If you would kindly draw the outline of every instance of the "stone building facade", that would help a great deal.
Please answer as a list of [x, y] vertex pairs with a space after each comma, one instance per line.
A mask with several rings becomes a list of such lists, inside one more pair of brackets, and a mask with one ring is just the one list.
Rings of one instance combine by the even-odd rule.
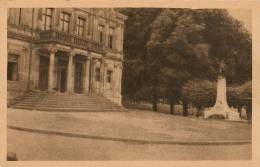
[[113, 9], [81, 8], [10, 8], [8, 11], [8, 65], [7, 69], [8, 95], [9, 99], [16, 97], [30, 91], [42, 91], [57, 92], [73, 94], [99, 94], [116, 103], [121, 105], [121, 85], [122, 71], [123, 49], [123, 44], [124, 22], [126, 17]]

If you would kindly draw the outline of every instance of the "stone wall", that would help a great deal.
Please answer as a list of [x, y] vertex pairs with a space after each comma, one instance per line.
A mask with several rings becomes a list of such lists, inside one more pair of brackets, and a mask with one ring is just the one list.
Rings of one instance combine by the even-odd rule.
[[[104, 25], [104, 39], [105, 51], [102, 53], [96, 53], [91, 50], [80, 48], [83, 54], [88, 59], [92, 58], [99, 61], [92, 66], [92, 76], [95, 77], [95, 66], [99, 66], [101, 70], [101, 81], [97, 82], [92, 77], [92, 88], [96, 94], [102, 94], [109, 99], [114, 102], [121, 105], [121, 84], [123, 52], [123, 42], [124, 20], [127, 18], [111, 9], [61, 8], [53, 8], [52, 30], [59, 31], [61, 30], [60, 19], [60, 12], [66, 12], [71, 15], [69, 35], [76, 36], [76, 30], [77, 18], [80, 17], [86, 19], [85, 31], [82, 38], [99, 43], [99, 36], [98, 25]], [[42, 29], [42, 8], [10, 8], [8, 14], [8, 30], [12, 33], [8, 34], [8, 54], [13, 54], [18, 56], [19, 58], [18, 66], [19, 76], [17, 81], [8, 81], [8, 94], [9, 98], [13, 98], [22, 94], [27, 91], [29, 86], [30, 91], [38, 89], [39, 81], [39, 68], [41, 49], [48, 49], [49, 46], [56, 47], [63, 45], [53, 42], [44, 44], [40, 44], [34, 39], [30, 42], [31, 28], [38, 31], [33, 31], [34, 37], [39, 38], [41, 36], [36, 34]], [[114, 28], [113, 45], [112, 49], [108, 47], [109, 28]], [[67, 44], [64, 44], [61, 49], [70, 54], [71, 53], [75, 52], [76, 48]], [[107, 83], [106, 79], [107, 70], [112, 70], [112, 79], [111, 84]], [[84, 87], [88, 86], [89, 77], [84, 76]], [[30, 77], [29, 76], [29, 69], [31, 66]], [[85, 73], [87, 70], [85, 64]], [[73, 74], [71, 78], [75, 78]]]
[[18, 59], [18, 79], [14, 81], [8, 81], [7, 87], [8, 91], [8, 99], [13, 98], [22, 94], [26, 91], [28, 83], [29, 63], [29, 52], [30, 48], [29, 47], [29, 43], [26, 42], [13, 39], [8, 39], [8, 55], [17, 55]]
[[[123, 49], [123, 41], [124, 21], [127, 17], [111, 9], [98, 9], [64, 8], [54, 8], [53, 11], [52, 28], [56, 30], [61, 30], [60, 19], [60, 13], [63, 12], [69, 13], [71, 17], [70, 22], [70, 29], [69, 27], [70, 32], [68, 33], [76, 35], [76, 26], [77, 22], [76, 21], [79, 16], [86, 19], [86, 30], [83, 37], [87, 39], [92, 39], [99, 43], [99, 35], [98, 26], [103, 24], [104, 28], [105, 47], [108, 47], [108, 41], [109, 29], [111, 26], [115, 30], [113, 50], [122, 53]], [[28, 27], [35, 29], [41, 30], [42, 26], [42, 8], [10, 8], [8, 14], [8, 23], [11, 24]]]

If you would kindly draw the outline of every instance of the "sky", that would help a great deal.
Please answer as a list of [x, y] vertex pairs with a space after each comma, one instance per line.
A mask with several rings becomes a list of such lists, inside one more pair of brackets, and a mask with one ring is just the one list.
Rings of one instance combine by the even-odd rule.
[[243, 23], [248, 30], [251, 31], [252, 25], [251, 10], [247, 9], [230, 9], [228, 10], [230, 14], [231, 15], [235, 18], [243, 22]]

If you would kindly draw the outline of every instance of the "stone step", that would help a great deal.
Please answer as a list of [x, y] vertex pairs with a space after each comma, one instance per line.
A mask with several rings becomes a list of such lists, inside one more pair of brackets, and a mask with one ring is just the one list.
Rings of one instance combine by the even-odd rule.
[[[65, 102], [67, 101], [43, 101], [45, 100], [41, 101], [40, 100], [38, 101], [23, 101], [22, 103], [25, 104], [48, 104], [52, 105], [50, 104], [57, 105], [71, 105], [72, 102], [74, 106], [75, 105], [112, 105], [117, 106], [117, 105], [110, 102], [106, 102], [92, 101], [91, 102], [87, 101], [81, 102], [69, 101]], [[13, 104], [18, 104], [22, 102], [17, 101], [16, 103]]]
[[102, 99], [95, 99], [83, 98], [85, 97], [78, 99], [76, 99], [72, 97], [68, 98], [53, 98], [44, 97], [40, 98], [28, 98], [15, 100], [18, 102], [22, 100], [25, 101], [39, 101], [37, 100], [46, 101], [58, 101], [69, 102], [73, 101], [74, 102], [79, 102], [77, 101], [82, 102], [86, 101], [90, 102], [94, 102], [98, 101], [103, 102], [109, 102], [108, 100]]
[[46, 110], [46, 108], [51, 111], [52, 110], [54, 111], [63, 109], [66, 110], [79, 110], [94, 111], [98, 110], [99, 111], [120, 111], [124, 109], [119, 107], [118, 108], [108, 107], [89, 107], [75, 106], [71, 107], [55, 106], [47, 106], [49, 107], [43, 106], [37, 106], [21, 105], [14, 105], [16, 106], [12, 106], [12, 108], [29, 109], [42, 110]]
[[113, 103], [109, 100], [99, 95], [94, 95], [92, 96], [84, 94], [57, 94], [42, 92], [32, 92], [27, 94], [23, 97], [18, 99], [18, 98], [9, 103], [9, 107], [16, 108], [32, 110], [53, 111], [78, 111], [82, 112], [87, 111], [126, 111], [123, 107]]
[[27, 107], [25, 106], [32, 107], [46, 107], [46, 106], [54, 108], [71, 108], [69, 107], [78, 108], [83, 108], [96, 109], [94, 108], [103, 109], [121, 109], [121, 107], [119, 106], [108, 106], [110, 105], [104, 106], [87, 106], [75, 105], [71, 106], [67, 105], [68, 106], [56, 105], [34, 105], [22, 104], [13, 105], [16, 107]]
[[105, 112], [109, 111], [111, 112], [122, 111], [127, 111], [127, 110], [123, 108], [121, 109], [101, 109], [93, 108], [95, 109], [83, 108], [58, 108], [42, 107], [33, 107], [25, 106], [27, 107], [21, 106], [17, 107], [13, 107], [13, 108], [22, 109], [32, 110], [47, 111], [56, 111], [73, 112], [102, 112], [107, 111]]
[[95, 106], [97, 105], [101, 106], [102, 105], [117, 106], [117, 105], [112, 103], [106, 102], [98, 102], [100, 101], [95, 102], [91, 102], [85, 101], [87, 102], [74, 102], [72, 101], [68, 102], [56, 101], [36, 101], [32, 102], [26, 101], [21, 101], [23, 102], [18, 102], [13, 104], [29, 104], [27, 105], [31, 104], [33, 105], [42, 104], [57, 105], [80, 105], [93, 106], [91, 105]]

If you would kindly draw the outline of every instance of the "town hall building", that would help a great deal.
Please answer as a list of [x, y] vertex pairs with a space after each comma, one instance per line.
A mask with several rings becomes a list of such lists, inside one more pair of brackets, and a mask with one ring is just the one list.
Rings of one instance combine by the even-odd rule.
[[69, 94], [77, 94], [100, 95], [121, 106], [121, 86], [122, 74], [124, 21], [127, 17], [111, 8], [104, 9], [96, 8], [9, 8], [8, 13], [8, 63], [7, 67], [8, 99], [12, 99], [28, 92], [41, 91], [52, 93]]

